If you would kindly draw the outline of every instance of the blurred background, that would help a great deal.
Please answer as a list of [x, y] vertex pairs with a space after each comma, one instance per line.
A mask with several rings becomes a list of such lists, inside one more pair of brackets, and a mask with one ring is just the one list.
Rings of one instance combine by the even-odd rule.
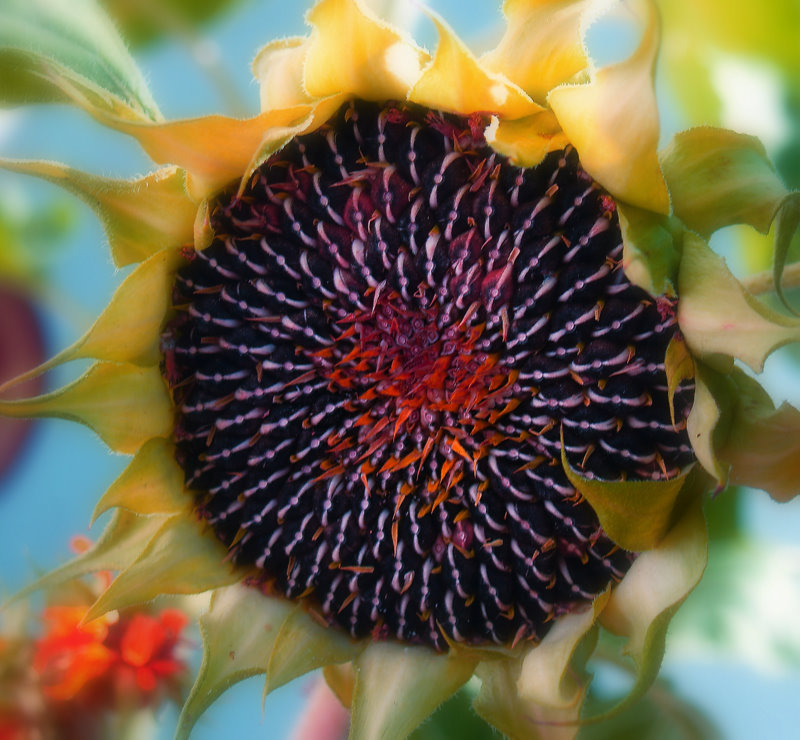
[[[778, 505], [758, 490], [727, 490], [707, 504], [712, 540], [708, 572], [673, 622], [661, 682], [645, 701], [609, 726], [583, 729], [585, 738], [748, 738], [765, 735], [776, 740], [797, 738], [796, 698], [800, 689], [800, 501]], [[759, 136], [788, 185], [800, 186], [800, 0], [772, 0], [763, 4], [734, 0], [663, 0], [664, 42], [658, 75], [663, 145], [680, 129], [703, 124], [721, 125]], [[62, 191], [34, 180], [0, 172], [0, 375], [4, 380], [68, 345], [87, 328], [128, 272], [112, 267], [102, 229], [89, 209]], [[257, 113], [258, 93], [249, 65], [257, 49], [271, 39], [305, 33], [304, 10], [312, 3], [271, 0], [102, 0], [129, 43], [166, 118], [170, 119], [217, 112], [243, 116]], [[76, 532], [98, 537], [106, 518], [86, 530], [95, 501], [127, 464], [127, 458], [111, 455], [88, 429], [63, 421], [1, 421], [0, 426], [0, 597], [5, 597], [70, 556], [68, 542]], [[93, 172], [124, 178], [146, 172], [151, 164], [135, 142], [96, 125], [83, 113], [63, 105], [0, 110], [0, 156], [54, 159]], [[262, 682], [258, 677], [239, 684], [223, 696], [199, 722], [192, 737], [200, 740], [239, 734], [276, 740], [287, 738], [309, 692], [310, 678], [301, 679], [269, 696], [262, 714]], [[490, 47], [502, 29], [499, 1], [432, 0], [427, 4], [441, 13], [477, 53]], [[769, 240], [743, 228], [719, 232], [712, 243], [738, 275], [769, 268]], [[621, 11], [592, 26], [586, 39], [593, 57], [601, 65], [626, 57], [638, 42], [631, 20]], [[800, 352], [787, 347], [770, 358], [764, 375], [773, 400], [800, 403]], [[431, 50], [436, 45], [433, 25], [407, 0], [376, 0], [373, 4]], [[423, 730], [424, 737], [454, 737], [456, 716], [469, 737], [491, 736], [458, 702]], [[598, 661], [597, 698], [622, 690], [630, 679], [623, 669]], [[76, 362], [51, 374], [39, 385], [20, 389], [27, 395], [63, 384], [84, 369]], [[171, 738], [177, 714], [177, 706], [168, 702], [158, 712], [157, 737]], [[191, 663], [199, 665], [199, 636], [190, 632]], [[789, 260], [800, 259], [797, 243]]]

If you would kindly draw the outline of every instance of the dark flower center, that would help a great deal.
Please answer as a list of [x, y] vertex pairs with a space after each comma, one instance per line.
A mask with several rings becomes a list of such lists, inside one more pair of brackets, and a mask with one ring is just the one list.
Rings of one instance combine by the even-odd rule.
[[676, 330], [673, 307], [630, 284], [621, 268], [622, 244], [614, 202], [583, 170], [573, 149], [554, 152], [535, 168], [519, 169], [485, 145], [478, 122], [412, 107], [352, 102], [319, 131], [296, 139], [257, 170], [241, 197], [227, 193], [212, 206], [213, 245], [189, 258], [174, 286], [177, 316], [165, 330], [165, 366], [176, 404], [176, 452], [201, 511], [238, 564], [254, 566], [263, 589], [306, 602], [324, 621], [341, 625], [354, 636], [389, 637], [446, 649], [447, 642], [478, 643], [541, 639], [554, 617], [583, 603], [623, 576], [633, 557], [609, 542], [589, 505], [569, 483], [561, 464], [562, 433], [567, 460], [585, 476], [612, 480], [674, 478], [693, 458], [684, 427], [692, 390], [683, 386], [676, 395], [676, 425], [670, 420], [664, 363], [666, 347]]

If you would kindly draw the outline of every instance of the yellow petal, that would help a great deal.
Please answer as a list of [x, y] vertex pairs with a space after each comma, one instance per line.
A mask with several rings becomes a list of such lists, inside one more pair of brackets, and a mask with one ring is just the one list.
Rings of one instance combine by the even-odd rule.
[[268, 661], [281, 625], [294, 607], [287, 601], [266, 597], [256, 589], [238, 584], [216, 590], [213, 594], [208, 612], [200, 617], [199, 624], [203, 642], [203, 661], [192, 689], [182, 709], [175, 736], [176, 740], [188, 740], [193, 727], [204, 711], [225, 691], [239, 681], [266, 672]]
[[660, 168], [657, 152], [659, 133], [659, 119], [653, 83], [653, 77], [660, 36], [658, 14], [652, 0], [636, 0], [631, 4], [645, 20], [645, 29], [639, 47], [628, 60], [595, 71], [589, 84], [560, 86], [549, 93], [548, 102], [555, 113], [562, 128], [578, 152], [585, 169], [616, 198], [626, 203], [667, 215], [670, 210], [669, 196]]
[[353, 641], [341, 629], [323, 626], [313, 619], [302, 605], [294, 605], [292, 611], [282, 624], [269, 659], [264, 691], [264, 696], [295, 678], [315, 669], [328, 665], [349, 662], [364, 648], [364, 641]]
[[481, 57], [481, 63], [487, 69], [504, 75], [516, 84], [535, 100], [543, 102], [547, 94], [551, 89], [568, 80], [586, 67], [588, 62], [582, 38], [582, 21], [593, 0], [506, 0], [502, 8], [507, 20], [507, 28], [498, 45]]
[[303, 79], [303, 70], [311, 39], [304, 37], [291, 37], [270, 42], [259, 50], [253, 62], [253, 73], [260, 86], [260, 102], [262, 112], [276, 109], [287, 108], [312, 102], [312, 98], [305, 91]]
[[33, 398], [16, 401], [0, 401], [0, 415], [16, 417], [57, 417], [80, 422], [92, 429], [112, 450], [127, 454], [135, 453], [149, 438], [169, 436], [173, 423], [172, 407], [165, 384], [158, 369], [154, 367], [142, 368], [127, 364], [97, 363], [74, 382], [54, 392]]
[[119, 267], [146, 259], [161, 249], [191, 244], [197, 206], [187, 195], [185, 185], [185, 173], [174, 167], [166, 167], [142, 178], [128, 181], [106, 178], [85, 173], [62, 164], [51, 162], [0, 159], [0, 167], [14, 171], [41, 177], [76, 194], [97, 212], [105, 230], [115, 265]]
[[675, 426], [674, 395], [681, 383], [694, 377], [694, 363], [683, 338], [677, 333], [670, 341], [665, 356], [665, 372], [668, 383], [668, 401], [670, 409], [671, 423]]
[[471, 676], [477, 664], [477, 660], [459, 653], [439, 654], [425, 647], [405, 646], [390, 642], [372, 642], [355, 661], [356, 680], [349, 740], [403, 740], [441, 704], [456, 692]]
[[161, 438], [154, 438], [145, 443], [125, 470], [108, 489], [97, 504], [92, 516], [92, 522], [103, 513], [113, 507], [120, 507], [140, 515], [167, 514], [176, 514], [186, 509], [189, 498], [183, 487], [184, 474], [174, 457], [174, 445], [168, 440]]
[[106, 590], [91, 607], [85, 618], [87, 622], [110, 611], [148, 602], [163, 594], [197, 594], [242, 580], [243, 574], [224, 560], [227, 551], [211, 533], [202, 532], [200, 523], [191, 520], [188, 512], [167, 518], [136, 560], [118, 575]]
[[487, 70], [441, 18], [431, 11], [426, 11], [436, 26], [439, 36], [439, 42], [434, 57], [411, 90], [407, 99], [435, 110], [445, 110], [465, 115], [473, 113], [492, 113], [504, 118], [514, 119], [532, 115], [543, 110], [540, 106], [533, 102], [527, 94], [503, 75]]
[[196, 202], [252, 172], [254, 157], [259, 153], [264, 158], [284, 144], [292, 136], [304, 130], [303, 124], [313, 112], [312, 106], [304, 105], [280, 110], [272, 110], [252, 118], [238, 119], [215, 115], [160, 124], [137, 124], [113, 118], [102, 119], [104, 123], [136, 138], [147, 153], [155, 162], [175, 164], [188, 171], [187, 190]]
[[684, 239], [679, 278], [678, 322], [692, 354], [696, 357], [706, 358], [717, 353], [742, 360], [756, 372], [761, 372], [765, 361], [771, 352], [787, 343], [800, 340], [800, 319], [783, 315], [771, 309], [748, 293], [730, 272], [722, 258], [715, 254], [702, 238], [688, 231]]
[[307, 13], [307, 20], [313, 27], [304, 67], [304, 87], [310, 96], [320, 98], [344, 93], [356, 97], [369, 100], [405, 99], [419, 76], [423, 64], [427, 61], [428, 54], [416, 46], [399, 31], [377, 18], [357, 0], [322, 0]]
[[485, 132], [487, 142], [493, 149], [509, 158], [514, 165], [521, 167], [534, 167], [540, 163], [549, 152], [563, 149], [569, 142], [551, 111], [544, 111], [514, 120], [494, 118]]
[[597, 618], [608, 602], [611, 590], [607, 590], [594, 599], [591, 606], [581, 611], [563, 615], [559, 617], [539, 645], [530, 650], [523, 660], [520, 676], [517, 683], [520, 699], [547, 707], [566, 710], [581, 705], [588, 683], [585, 676], [581, 676], [582, 671], [576, 671], [573, 666], [573, 660], [580, 643], [587, 638], [594, 643], [590, 634]]
[[133, 271], [119, 287], [106, 308], [91, 328], [76, 342], [41, 365], [13, 379], [0, 387], [0, 393], [12, 386], [37, 376], [59, 365], [72, 360], [89, 358], [118, 363], [129, 363], [139, 365], [156, 365], [160, 359], [160, 340], [161, 330], [171, 304], [171, 294], [175, 270], [183, 260], [177, 250], [164, 250], [155, 254]]
[[126, 568], [134, 562], [163, 525], [166, 517], [142, 517], [128, 511], [117, 511], [113, 516], [96, 543], [88, 550], [55, 570], [49, 572], [15, 596], [15, 600], [26, 596], [33, 592], [53, 587], [90, 573], [105, 570], [120, 570]]
[[728, 479], [728, 470], [719, 460], [717, 454], [720, 434], [727, 432], [726, 425], [721, 424], [722, 411], [710, 386], [720, 387], [715, 372], [700, 363], [695, 363], [695, 388], [692, 408], [687, 421], [687, 433], [697, 459], [705, 470], [716, 480], [718, 486], [724, 486]]
[[672, 522], [679, 495], [686, 479], [686, 473], [668, 480], [652, 481], [610, 481], [584, 478], [570, 466], [562, 445], [562, 464], [569, 480], [586, 499], [597, 515], [601, 525], [612, 541], [627, 550], [636, 551], [651, 549], [660, 542]]
[[355, 687], [355, 672], [352, 663], [337, 665], [328, 665], [323, 668], [323, 675], [326, 682], [331, 690], [337, 697], [344, 707], [349, 708], [352, 704]]
[[[664, 652], [667, 629], [672, 616], [689, 593], [699, 582], [707, 561], [707, 535], [700, 497], [694, 496], [694, 505], [688, 508], [680, 520], [658, 547], [639, 556], [621, 582], [613, 590], [608, 604], [600, 616], [601, 625], [613, 633], [627, 638], [624, 652], [632, 657], [636, 668], [636, 677], [634, 685], [626, 697], [603, 717], [618, 713], [641, 697], [656, 678]], [[597, 721], [602, 717], [593, 717], [590, 721]]]

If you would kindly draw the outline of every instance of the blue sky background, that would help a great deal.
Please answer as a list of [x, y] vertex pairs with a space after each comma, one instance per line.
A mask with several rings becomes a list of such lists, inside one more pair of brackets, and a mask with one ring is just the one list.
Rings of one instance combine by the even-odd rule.
[[[40, 422], [22, 461], [0, 485], [0, 593], [9, 594], [26, 584], [36, 572], [53, 567], [68, 557], [68, 540], [75, 533], [85, 533], [95, 501], [125, 466], [127, 459], [109, 454], [91, 431], [77, 425], [57, 420]], [[767, 735], [776, 740], [797, 738], [796, 702], [800, 691], [800, 668], [755, 668], [733, 653], [723, 660], [684, 650], [669, 654], [662, 673], [672, 680], [678, 692], [701, 705], [731, 740]], [[85, 114], [64, 107], [45, 107], [23, 112], [0, 113], [0, 155], [57, 159], [93, 172], [124, 177], [146, 172], [151, 165], [135, 142], [93, 124]], [[61, 296], [42, 311], [51, 353], [74, 340], [104, 306], [126, 271], [114, 271], [102, 231], [91, 212], [81, 205], [77, 223], [53, 264], [50, 275]], [[256, 113], [259, 92], [250, 75], [250, 62], [258, 48], [272, 38], [304, 33], [302, 10], [306, 3], [257, 0], [246, 2], [207, 30], [208, 50], [217, 52], [240, 93]], [[264, 716], [261, 710], [261, 679], [250, 679], [227, 693], [201, 720], [193, 737], [202, 740], [236, 735], [283, 740], [301, 706], [309, 682], [302, 679], [268, 698]], [[167, 119], [219, 112], [223, 102], [183, 45], [165, 44], [136, 55]], [[796, 545], [800, 528], [800, 501], [778, 507], [761, 494], [748, 494], [745, 505], [747, 525], [756, 538], [789, 546]], [[428, 3], [441, 12], [461, 35], [478, 46], [487, 45], [500, 18], [494, 3], [442, 0]], [[628, 28], [605, 24], [590, 34], [591, 48], [603, 62], [624, 56], [634, 41]], [[23, 201], [57, 201], [67, 197], [52, 187], [18, 177], [0, 176], [0, 198], [6, 188], [20, 189]], [[796, 366], [780, 357], [770, 361], [771, 387], [776, 394], [800, 400]], [[682, 125], [682, 118], [666, 93], [662, 97], [665, 139]], [[766, 594], [780, 610], [782, 598], [797, 598], [800, 587], [795, 573], [775, 587], [792, 593]], [[75, 376], [82, 368], [79, 364], [53, 372], [51, 388]], [[432, 49], [436, 35], [427, 21], [420, 27], [417, 39]], [[761, 630], [757, 620], [748, 626], [749, 603], [741, 603], [743, 632]], [[163, 738], [171, 737], [176, 713], [167, 711], [161, 724]], [[96, 537], [106, 519], [102, 519], [89, 534]]]

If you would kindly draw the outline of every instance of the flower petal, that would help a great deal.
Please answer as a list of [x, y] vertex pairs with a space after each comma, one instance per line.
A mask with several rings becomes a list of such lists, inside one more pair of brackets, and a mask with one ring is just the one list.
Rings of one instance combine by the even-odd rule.
[[[696, 457], [702, 466], [716, 481], [719, 487], [727, 485], [728, 471], [718, 458], [717, 450], [720, 445], [720, 435], [727, 431], [726, 425], [721, 423], [723, 410], [716, 399], [721, 395], [718, 373], [700, 363], [695, 363], [695, 388], [692, 408], [687, 421], [687, 432]], [[717, 392], [712, 392], [712, 387]]]
[[514, 120], [502, 119], [494, 117], [485, 132], [487, 143], [496, 151], [508, 157], [518, 167], [534, 167], [542, 161], [547, 153], [564, 148], [569, 142], [551, 111], [543, 111], [535, 114]]
[[185, 185], [185, 173], [174, 167], [167, 167], [135, 180], [118, 180], [88, 174], [62, 164], [52, 162], [0, 159], [0, 168], [37, 176], [65, 188], [81, 198], [96, 211], [104, 227], [109, 243], [114, 264], [119, 267], [146, 259], [161, 249], [191, 244], [197, 206], [187, 195]]
[[311, 43], [308, 37], [291, 37], [272, 41], [261, 48], [254, 59], [252, 67], [254, 75], [259, 84], [261, 112], [312, 103], [312, 98], [306, 93], [303, 79], [305, 59]]
[[543, 101], [550, 90], [573, 77], [577, 73], [587, 67], [588, 61], [582, 38], [582, 23], [587, 10], [594, 4], [594, 0], [506, 0], [503, 6], [503, 12], [507, 19], [507, 28], [498, 45], [481, 57], [481, 64], [487, 69], [504, 75], [516, 84], [535, 100]]
[[521, 671], [521, 659], [487, 660], [479, 665], [476, 673], [481, 680], [481, 688], [473, 703], [475, 712], [511, 740], [573, 740], [577, 734], [580, 709], [580, 705], [562, 709], [547, 708], [522, 700], [517, 691], [517, 684]]
[[594, 627], [597, 618], [607, 604], [610, 594], [608, 589], [596, 597], [588, 609], [559, 616], [540, 644], [530, 650], [524, 658], [517, 686], [519, 695], [522, 700], [546, 707], [564, 710], [581, 706], [588, 684], [584, 670], [577, 670], [573, 663], [581, 642], [587, 640], [593, 650], [597, 635]]
[[678, 322], [693, 356], [704, 358], [717, 353], [740, 359], [757, 372], [761, 372], [765, 361], [771, 352], [787, 343], [800, 340], [800, 319], [783, 315], [771, 309], [748, 293], [730, 272], [722, 258], [715, 254], [702, 238], [688, 231], [684, 239], [679, 278]]
[[14, 596], [14, 600], [21, 599], [38, 590], [46, 590], [93, 572], [108, 570], [118, 570], [126, 568], [139, 556], [148, 543], [157, 533], [165, 521], [165, 517], [142, 517], [127, 511], [116, 511], [98, 540], [91, 548], [58, 568], [46, 574]]
[[163, 594], [197, 594], [241, 580], [243, 574], [224, 561], [226, 550], [213, 535], [201, 531], [201, 525], [192, 519], [189, 512], [167, 518], [157, 533], [147, 544], [135, 561], [118, 575], [90, 609], [84, 620], [89, 621], [110, 611], [148, 602]]
[[[600, 616], [601, 625], [613, 633], [627, 638], [624, 652], [632, 657], [636, 668], [636, 677], [633, 687], [624, 699], [602, 716], [617, 714], [640, 698], [656, 678], [664, 653], [667, 629], [672, 616], [689, 593], [699, 582], [707, 561], [707, 536], [700, 495], [693, 496], [694, 504], [690, 506], [659, 546], [640, 555], [622, 580], [612, 591], [610, 601]], [[705, 481], [698, 481], [698, 491], [704, 487]], [[590, 721], [597, 721], [602, 717], [594, 717]]]
[[175, 514], [184, 510], [188, 499], [184, 489], [184, 474], [174, 457], [174, 446], [171, 441], [163, 438], [154, 438], [145, 443], [125, 470], [107, 490], [98, 502], [92, 515], [92, 522], [104, 512], [114, 507], [119, 507], [143, 516], [158, 514]]
[[655, 296], [667, 294], [674, 295], [677, 281], [684, 227], [675, 219], [633, 206], [618, 204], [619, 221], [623, 239], [623, 263], [626, 276], [632, 282]]
[[372, 642], [354, 662], [356, 677], [349, 740], [370, 740], [377, 737], [383, 740], [403, 740], [441, 704], [456, 692], [471, 676], [477, 664], [476, 658], [454, 651], [443, 655], [424, 647], [399, 645], [392, 642]]
[[282, 624], [268, 661], [264, 692], [264, 696], [292, 680], [313, 670], [328, 665], [348, 662], [357, 656], [365, 645], [364, 641], [354, 641], [343, 632], [335, 628], [324, 626], [314, 620], [302, 605], [293, 605], [293, 609]]
[[294, 607], [290, 602], [265, 596], [254, 588], [237, 584], [219, 589], [212, 595], [209, 610], [200, 617], [199, 624], [203, 642], [203, 661], [191, 691], [182, 709], [175, 735], [175, 740], [188, 740], [192, 729], [203, 712], [225, 691], [239, 681], [266, 672], [268, 661], [281, 626]]
[[[101, 119], [105, 124], [134, 137], [155, 162], [176, 164], [187, 171], [187, 189], [191, 197], [199, 201], [235, 181], [248, 176], [265, 158], [307, 127], [314, 108], [307, 104], [286, 109], [272, 110], [249, 119], [238, 119], [216, 115], [159, 124], [137, 124], [111, 117]], [[253, 159], [258, 156], [262, 158], [254, 164]]]
[[446, 110], [464, 115], [479, 112], [496, 114], [503, 118], [516, 119], [542, 111], [542, 107], [533, 102], [527, 94], [503, 75], [487, 71], [440, 16], [428, 10], [428, 14], [436, 26], [439, 36], [439, 42], [433, 59], [424, 70], [408, 95], [410, 101], [437, 110]]
[[730, 431], [720, 450], [720, 457], [731, 464], [731, 483], [763, 489], [775, 500], [785, 502], [800, 494], [800, 411], [785, 402], [776, 410], [770, 397], [758, 383], [735, 367], [728, 378], [732, 386], [731, 394], [735, 402], [735, 409], [728, 425]]
[[158, 369], [154, 367], [142, 368], [127, 364], [101, 362], [94, 365], [83, 375], [72, 383], [51, 393], [29, 399], [10, 401], [0, 401], [0, 415], [15, 417], [57, 417], [79, 422], [91, 428], [114, 451], [129, 454], [135, 453], [149, 438], [170, 435], [173, 423], [172, 408], [165, 384]]
[[304, 67], [304, 86], [307, 93], [315, 99], [343, 93], [368, 100], [404, 99], [419, 76], [423, 64], [429, 56], [398, 31], [376, 17], [357, 0], [322, 0], [307, 13], [307, 20], [313, 27]]
[[645, 29], [638, 49], [626, 61], [596, 70], [589, 84], [560, 86], [551, 91], [547, 99], [565, 133], [577, 150], [584, 168], [616, 198], [626, 203], [666, 215], [670, 210], [669, 194], [660, 169], [657, 153], [659, 122], [653, 77], [660, 36], [658, 13], [652, 0], [636, 0], [630, 4], [644, 20]]
[[610, 538], [624, 549], [635, 552], [652, 549], [661, 541], [673, 520], [680, 493], [686, 480], [686, 473], [671, 479], [655, 481], [613, 481], [584, 478], [570, 466], [562, 444], [562, 464], [569, 480], [588, 502], [597, 515], [601, 525]]
[[666, 351], [664, 364], [668, 385], [668, 399], [671, 421], [675, 426], [674, 395], [681, 383], [694, 377], [694, 363], [683, 338], [677, 334], [672, 337]]
[[88, 358], [117, 363], [129, 363], [142, 366], [155, 365], [160, 361], [160, 332], [171, 304], [171, 294], [175, 270], [182, 260], [178, 250], [164, 250], [152, 256], [129, 275], [118, 288], [108, 305], [90, 329], [72, 345], [42, 364], [0, 386], [0, 393], [68, 361]]

